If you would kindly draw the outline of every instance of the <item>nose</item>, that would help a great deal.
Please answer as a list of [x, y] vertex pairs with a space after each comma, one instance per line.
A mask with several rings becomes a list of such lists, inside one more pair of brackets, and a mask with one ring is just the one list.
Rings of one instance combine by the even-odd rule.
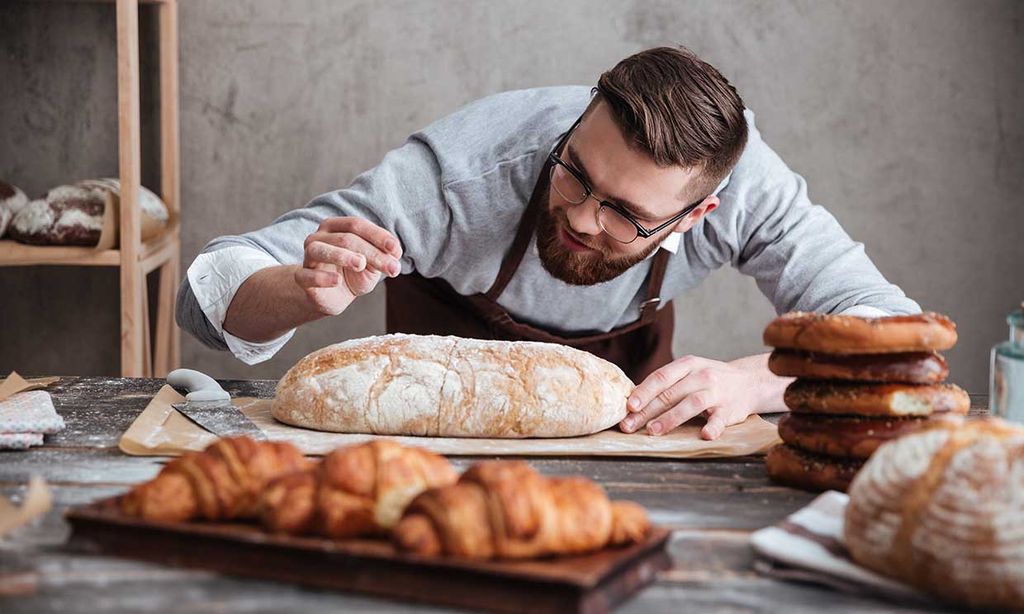
[[592, 197], [588, 197], [584, 202], [576, 205], [570, 205], [566, 212], [569, 223], [573, 231], [578, 234], [595, 236], [603, 232], [597, 221], [597, 210], [600, 205]]

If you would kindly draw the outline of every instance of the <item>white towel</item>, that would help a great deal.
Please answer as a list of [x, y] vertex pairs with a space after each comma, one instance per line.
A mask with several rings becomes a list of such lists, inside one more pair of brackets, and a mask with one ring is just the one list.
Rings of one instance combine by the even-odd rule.
[[755, 562], [755, 569], [760, 573], [777, 578], [819, 583], [847, 592], [876, 595], [908, 601], [935, 603], [933, 599], [901, 582], [878, 574], [856, 564], [851, 558], [843, 540], [843, 519], [848, 496], [838, 491], [828, 491], [778, 524], [755, 532], [750, 537], [751, 546], [762, 559]]
[[55, 433], [64, 428], [64, 419], [56, 412], [49, 392], [35, 390], [17, 393], [0, 402], [0, 449], [22, 449], [43, 443], [43, 435]]

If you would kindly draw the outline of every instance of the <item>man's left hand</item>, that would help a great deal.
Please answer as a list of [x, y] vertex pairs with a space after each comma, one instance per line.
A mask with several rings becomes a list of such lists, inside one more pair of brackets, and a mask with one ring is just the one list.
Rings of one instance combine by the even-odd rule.
[[682, 357], [655, 371], [636, 387], [627, 400], [628, 415], [619, 425], [624, 432], [632, 433], [646, 426], [649, 435], [662, 435], [700, 414], [705, 414], [708, 420], [700, 432], [703, 438], [709, 440], [719, 437], [728, 426], [743, 422], [751, 413], [785, 411], [782, 398], [785, 387], [792, 379], [776, 377], [767, 370], [767, 354], [725, 362], [693, 356]]

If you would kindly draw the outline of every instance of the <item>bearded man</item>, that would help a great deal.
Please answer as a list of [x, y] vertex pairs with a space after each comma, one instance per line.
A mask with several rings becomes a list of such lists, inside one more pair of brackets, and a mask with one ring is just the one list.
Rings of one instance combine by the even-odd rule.
[[751, 276], [779, 313], [795, 310], [870, 316], [918, 313], [921, 308], [887, 280], [826, 210], [810, 203], [804, 182], [763, 142], [737, 91], [716, 69], [687, 50], [661, 47], [634, 54], [600, 76], [596, 87], [568, 86], [506, 92], [478, 100], [416, 133], [348, 187], [323, 194], [256, 231], [213, 239], [193, 262], [178, 295], [177, 322], [210, 347], [228, 350], [248, 365], [270, 358], [305, 323], [340, 314], [385, 278], [387, 332], [553, 342], [584, 349], [617, 364], [638, 384], [628, 399], [622, 430], [663, 434], [700, 413], [708, 417], [701, 436], [712, 439], [753, 412], [784, 411], [783, 392], [788, 381], [767, 371], [767, 353], [724, 362], [693, 356], [672, 359], [673, 311], [670, 303], [726, 263]]

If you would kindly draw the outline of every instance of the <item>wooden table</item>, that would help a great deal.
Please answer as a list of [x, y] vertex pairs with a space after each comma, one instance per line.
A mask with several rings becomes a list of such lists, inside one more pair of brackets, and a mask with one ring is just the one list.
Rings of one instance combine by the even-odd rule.
[[[349, 594], [334, 593], [73, 552], [65, 546], [69, 530], [61, 515], [64, 508], [123, 492], [129, 485], [154, 477], [166, 458], [125, 456], [116, 448], [119, 437], [163, 384], [162, 380], [88, 377], [66, 377], [50, 388], [56, 407], [66, 421], [65, 431], [47, 438], [46, 445], [26, 451], [0, 452], [0, 491], [5, 497], [22, 494], [30, 475], [41, 474], [53, 488], [56, 505], [40, 525], [17, 532], [13, 538], [0, 543], [0, 609], [4, 612], [215, 611], [394, 611], [400, 609], [434, 609]], [[755, 574], [747, 541], [750, 532], [776, 522], [812, 500], [812, 494], [771, 484], [766, 478], [760, 456], [711, 461], [634, 460], [607, 458], [534, 458], [530, 462], [542, 472], [584, 474], [601, 483], [614, 498], [629, 498], [647, 506], [655, 522], [675, 529], [670, 549], [675, 566], [621, 608], [622, 612], [741, 611], [798, 611], [828, 607], [830, 611], [911, 611], [896, 604], [843, 594], [814, 586], [772, 580]], [[222, 381], [234, 396], [272, 397], [275, 381]], [[987, 409], [987, 396], [972, 395], [973, 414]], [[474, 459], [456, 458], [454, 462], [460, 469]]]

